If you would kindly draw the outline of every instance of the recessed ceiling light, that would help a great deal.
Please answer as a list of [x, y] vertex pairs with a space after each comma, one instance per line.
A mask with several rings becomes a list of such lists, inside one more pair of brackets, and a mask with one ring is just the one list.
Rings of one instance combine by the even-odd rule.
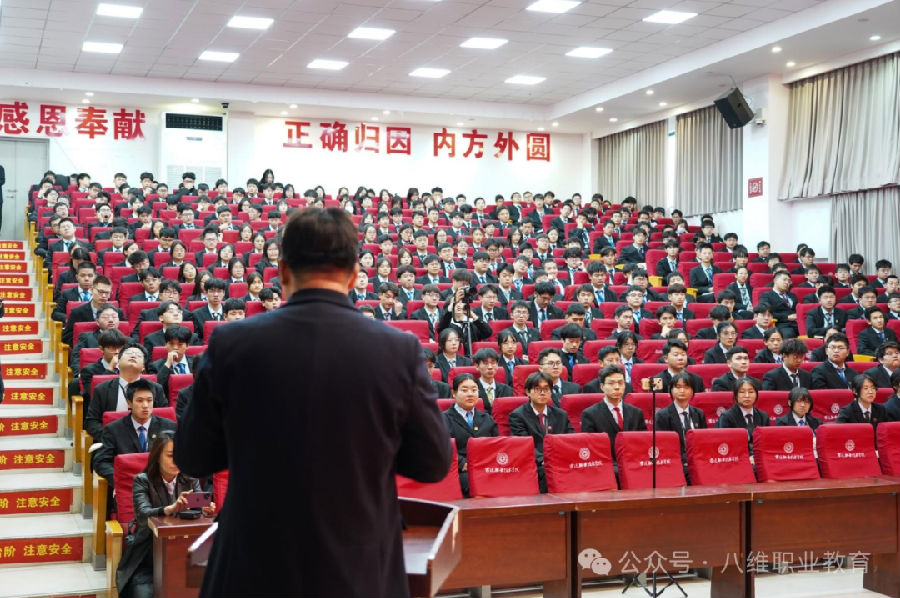
[[379, 117], [378, 116], [374, 116], [369, 120], [375, 121], [379, 121]]
[[290, 104], [289, 107], [291, 109], [295, 109], [299, 106], [296, 104]]
[[457, 122], [456, 125], [457, 127], [461, 127], [465, 125], [464, 124], [463, 122]]
[[552, 123], [552, 127], [557, 127], [559, 126], [559, 122], [555, 121], [553, 122]]
[[881, 36], [877, 34], [870, 36], [869, 39], [871, 41], [877, 41], [881, 40]]
[[664, 102], [659, 102], [658, 106], [659, 105], [661, 107], [666, 107], [668, 105], [667, 102], [662, 101]]
[[599, 113], [603, 112], [604, 110], [605, 109], [601, 106], [597, 106], [595, 109], [596, 112]]
[[81, 102], [86, 104], [90, 102], [91, 101], [87, 98], [82, 98]]
[[525, 75], [516, 75], [505, 80], [505, 83], [509, 84], [530, 85], [534, 85], [542, 82], [546, 79], [545, 77]]
[[539, 131], [543, 131], [546, 129], [543, 127], [538, 127], [537, 130]]
[[796, 63], [793, 61], [788, 61], [785, 66], [789, 68], [794, 67]]
[[450, 72], [448, 69], [424, 67], [420, 67], [409, 73], [409, 76], [435, 79], [444, 77]]
[[227, 24], [228, 27], [246, 29], [256, 29], [263, 30], [269, 28], [273, 23], [275, 19], [269, 18], [248, 17], [242, 16], [233, 16]]
[[390, 115], [391, 113], [391, 111], [389, 110], [383, 110], [382, 113], [384, 115]]
[[654, 90], [652, 89], [648, 89], [644, 92], [647, 93], [645, 94], [649, 96], [654, 94]]
[[395, 32], [393, 29], [382, 28], [358, 27], [348, 34], [348, 38], [375, 40], [384, 40], [392, 36]]
[[97, 7], [96, 14], [100, 16], [106, 16], [122, 18], [128, 18], [135, 19], [141, 16], [143, 8], [139, 7], [121, 5], [105, 3], [100, 3]]
[[771, 52], [777, 54], [781, 52], [782, 50], [783, 49], [779, 46], [774, 46], [771, 48]]
[[612, 52], [612, 49], [599, 47], [578, 47], [566, 53], [566, 56], [592, 59], [598, 58]]
[[193, 103], [199, 103], [199, 99], [197, 98], [192, 98], [191, 101]]
[[87, 41], [83, 43], [82, 51], [86, 52], [112, 54], [119, 54], [124, 46], [120, 43], [91, 42]]
[[308, 63], [307, 68], [313, 69], [336, 70], [340, 70], [344, 68], [348, 65], [348, 62], [339, 60], [319, 59], [315, 59]]
[[201, 60], [232, 63], [239, 57], [239, 53], [235, 52], [228, 52], [212, 51], [206, 50], [198, 57]]
[[508, 39], [483, 37], [472, 37], [460, 44], [460, 47], [464, 48], [481, 49], [496, 49], [508, 43]]
[[287, 111], [281, 111], [280, 113], [282, 116], [287, 115]]
[[665, 10], [662, 10], [642, 19], [645, 22], [664, 24], [679, 24], [698, 15], [697, 13], [691, 12], [685, 12]]
[[579, 5], [582, 2], [573, 0], [539, 0], [526, 7], [530, 11], [552, 13], [558, 14], [566, 12]]
[[94, 96], [94, 92], [88, 91], [86, 93], [85, 91], [85, 96], [91, 97]]
[[609, 122], [613, 122], [614, 123], [618, 121], [618, 118], [614, 117], [610, 117], [612, 118], [609, 118]]

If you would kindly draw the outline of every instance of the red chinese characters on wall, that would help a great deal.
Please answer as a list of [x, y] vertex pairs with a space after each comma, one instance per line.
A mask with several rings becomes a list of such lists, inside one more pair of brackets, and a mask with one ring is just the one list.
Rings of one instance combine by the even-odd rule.
[[[110, 132], [110, 110], [91, 106], [74, 108], [74, 127], [70, 129], [68, 125], [69, 110], [65, 105], [47, 104], [40, 104], [35, 107], [38, 115], [29, 114], [30, 107], [28, 102], [16, 101], [11, 103], [0, 103], [0, 133], [7, 135], [36, 135], [49, 138], [59, 138], [69, 134], [83, 135], [90, 139], [103, 138], [109, 135], [116, 140], [131, 140], [144, 138], [142, 126], [146, 121], [146, 114], [139, 109], [129, 110], [122, 108], [112, 114], [112, 128]], [[36, 115], [37, 128], [31, 126], [32, 120]]]

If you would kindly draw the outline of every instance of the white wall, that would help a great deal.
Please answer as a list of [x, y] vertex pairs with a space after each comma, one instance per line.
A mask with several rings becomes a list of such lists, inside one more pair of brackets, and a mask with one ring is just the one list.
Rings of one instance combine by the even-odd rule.
[[550, 162], [526, 161], [526, 132], [513, 132], [519, 147], [512, 161], [494, 157], [497, 130], [478, 128], [478, 132], [487, 134], [481, 159], [462, 157], [469, 144], [460, 135], [472, 129], [448, 127], [448, 132], [456, 132], [456, 157], [433, 156], [433, 134], [439, 127], [412, 126], [412, 155], [385, 154], [385, 127], [406, 125], [382, 122], [369, 124], [380, 127], [380, 153], [354, 150], [354, 129], [359, 123], [347, 122], [350, 149], [346, 153], [321, 149], [319, 124], [331, 119], [304, 119], [311, 122], [305, 142], [314, 144], [310, 149], [283, 148], [288, 128], [283, 119], [233, 114], [229, 116], [229, 183], [231, 187], [242, 185], [250, 177], [258, 178], [265, 168], [273, 168], [277, 181], [294, 184], [298, 192], [321, 184], [328, 193], [335, 193], [340, 186], [347, 186], [352, 191], [361, 184], [376, 190], [383, 188], [402, 195], [410, 187], [418, 187], [421, 192], [440, 185], [446, 194], [464, 193], [470, 200], [481, 195], [491, 203], [498, 192], [508, 197], [511, 192], [530, 190], [534, 192], [552, 190], [562, 199], [578, 191], [588, 199], [592, 193], [591, 178], [596, 166], [591, 160], [591, 141], [587, 136], [551, 133]]

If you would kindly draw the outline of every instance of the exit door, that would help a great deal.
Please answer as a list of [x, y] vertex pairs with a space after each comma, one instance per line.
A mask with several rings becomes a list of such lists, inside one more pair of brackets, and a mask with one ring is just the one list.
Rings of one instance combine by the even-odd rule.
[[37, 184], [48, 167], [48, 152], [49, 144], [47, 140], [38, 140], [0, 138], [0, 164], [5, 172], [5, 182], [2, 188], [3, 205], [2, 210], [3, 219], [0, 228], [0, 238], [7, 240], [25, 240], [24, 220], [28, 191], [32, 185]]

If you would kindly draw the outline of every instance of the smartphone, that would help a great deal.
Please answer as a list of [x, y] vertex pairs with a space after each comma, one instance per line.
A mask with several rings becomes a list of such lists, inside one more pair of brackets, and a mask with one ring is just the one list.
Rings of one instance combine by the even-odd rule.
[[209, 505], [212, 500], [212, 496], [211, 492], [194, 492], [186, 495], [188, 508], [201, 508]]

